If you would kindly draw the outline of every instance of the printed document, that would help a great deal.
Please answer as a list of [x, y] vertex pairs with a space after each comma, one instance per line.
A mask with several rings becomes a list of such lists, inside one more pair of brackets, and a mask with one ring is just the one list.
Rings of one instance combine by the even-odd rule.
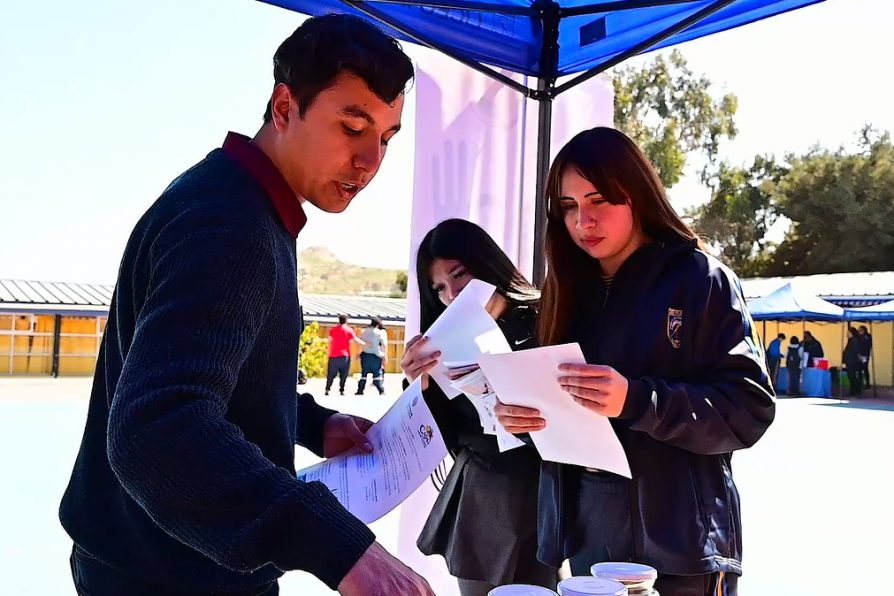
[[382, 517], [408, 498], [430, 475], [448, 454], [443, 438], [422, 396], [420, 380], [416, 379], [385, 414], [365, 433], [373, 447], [373, 452], [368, 454], [354, 449], [297, 472], [299, 479], [308, 482], [319, 481], [326, 485], [345, 508], [365, 523], [370, 523]]

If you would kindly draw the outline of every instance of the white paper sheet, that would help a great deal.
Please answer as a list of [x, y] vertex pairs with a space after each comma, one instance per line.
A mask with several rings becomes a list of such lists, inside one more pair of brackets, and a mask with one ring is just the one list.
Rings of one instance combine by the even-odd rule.
[[429, 339], [430, 352], [441, 351], [440, 363], [430, 372], [431, 376], [449, 398], [453, 398], [461, 393], [451, 385], [446, 373], [444, 362], [464, 363], [473, 363], [480, 354], [510, 352], [511, 349], [505, 337], [493, 318], [484, 308], [493, 295], [495, 287], [482, 281], [473, 279], [437, 319], [425, 334]]
[[372, 454], [352, 450], [297, 472], [298, 478], [306, 482], [319, 481], [325, 484], [345, 508], [365, 523], [376, 521], [404, 501], [426, 480], [448, 453], [442, 436], [422, 396], [419, 378], [398, 399], [391, 408], [365, 433], [375, 449]]
[[495, 392], [503, 403], [536, 408], [547, 423], [543, 430], [529, 433], [543, 460], [595, 468], [631, 478], [631, 474], [626, 455], [608, 419], [591, 411], [576, 403], [568, 393], [561, 389], [557, 379], [562, 376], [557, 367], [563, 363], [586, 363], [578, 344], [565, 344], [502, 354], [486, 354], [479, 357], [478, 362]]
[[497, 401], [497, 397], [483, 372], [476, 363], [474, 370], [458, 378], [453, 377], [454, 370], [450, 370], [451, 385], [465, 395], [477, 412], [484, 434], [496, 437], [500, 453], [519, 447], [524, 446], [524, 442], [507, 431], [498, 423], [495, 413], [495, 408]]

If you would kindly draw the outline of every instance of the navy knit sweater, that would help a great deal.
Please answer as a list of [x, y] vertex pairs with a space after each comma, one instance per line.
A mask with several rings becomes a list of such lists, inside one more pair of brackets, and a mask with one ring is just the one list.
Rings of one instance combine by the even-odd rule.
[[334, 589], [374, 539], [372, 532], [344, 509], [322, 484], [298, 482], [294, 472], [294, 443], [321, 453], [323, 421], [333, 412], [317, 405], [308, 397], [295, 398], [299, 322], [295, 243], [260, 184], [220, 149], [173, 182], [138, 223], [127, 244], [97, 364], [86, 427], [77, 461], [60, 509], [60, 521], [79, 548], [117, 571], [171, 590], [205, 592], [245, 590], [271, 582], [286, 570], [300, 569], [312, 573]]

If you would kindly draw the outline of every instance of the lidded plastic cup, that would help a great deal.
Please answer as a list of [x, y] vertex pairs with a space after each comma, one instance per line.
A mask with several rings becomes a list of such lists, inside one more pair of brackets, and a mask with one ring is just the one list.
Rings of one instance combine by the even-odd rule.
[[564, 579], [558, 585], [558, 594], [561, 596], [628, 596], [628, 589], [621, 583], [613, 580], [595, 577], [581, 576]]
[[510, 584], [497, 587], [488, 592], [488, 596], [557, 596], [555, 591], [539, 586], [524, 584]]
[[619, 562], [605, 562], [596, 564], [591, 567], [592, 576], [617, 581], [627, 586], [630, 596], [649, 595], [653, 594], [653, 588], [658, 576], [657, 570], [652, 567], [643, 564]]

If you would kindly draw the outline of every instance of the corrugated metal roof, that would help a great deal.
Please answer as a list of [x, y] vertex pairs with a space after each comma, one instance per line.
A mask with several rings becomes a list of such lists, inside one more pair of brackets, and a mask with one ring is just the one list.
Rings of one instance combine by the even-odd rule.
[[385, 321], [404, 321], [406, 317], [406, 299], [400, 298], [388, 298], [356, 296], [301, 294], [300, 299], [305, 317], [309, 320], [316, 318], [334, 318], [343, 313], [351, 319], [367, 319], [373, 316], [378, 317]]
[[12, 303], [38, 305], [42, 306], [59, 305], [88, 306], [109, 306], [113, 287], [96, 284], [83, 284], [0, 279], [0, 304]]
[[[110, 285], [28, 281], [0, 279], [0, 310], [11, 311], [15, 310], [48, 313], [57, 311], [63, 313], [83, 312], [87, 313], [108, 311], [115, 287]], [[341, 313], [353, 320], [366, 320], [372, 317], [382, 318], [383, 322], [403, 323], [406, 316], [406, 299], [357, 296], [304, 294], [300, 296], [305, 318], [310, 321], [322, 321], [335, 320]]]
[[[742, 280], [743, 289], [747, 299], [760, 298], [791, 282], [795, 287], [843, 306], [864, 306], [894, 299], [894, 271], [880, 272], [828, 274], [793, 277], [756, 278]], [[0, 279], [0, 309], [9, 311], [15, 308], [31, 311], [52, 312], [55, 307], [67, 307], [68, 312], [84, 307], [90, 311], [110, 305], [115, 286], [100, 284], [87, 284]], [[406, 317], [406, 299], [358, 296], [301, 294], [301, 303], [307, 320], [330, 321], [342, 313], [355, 321], [378, 317], [384, 321], [402, 323]]]

